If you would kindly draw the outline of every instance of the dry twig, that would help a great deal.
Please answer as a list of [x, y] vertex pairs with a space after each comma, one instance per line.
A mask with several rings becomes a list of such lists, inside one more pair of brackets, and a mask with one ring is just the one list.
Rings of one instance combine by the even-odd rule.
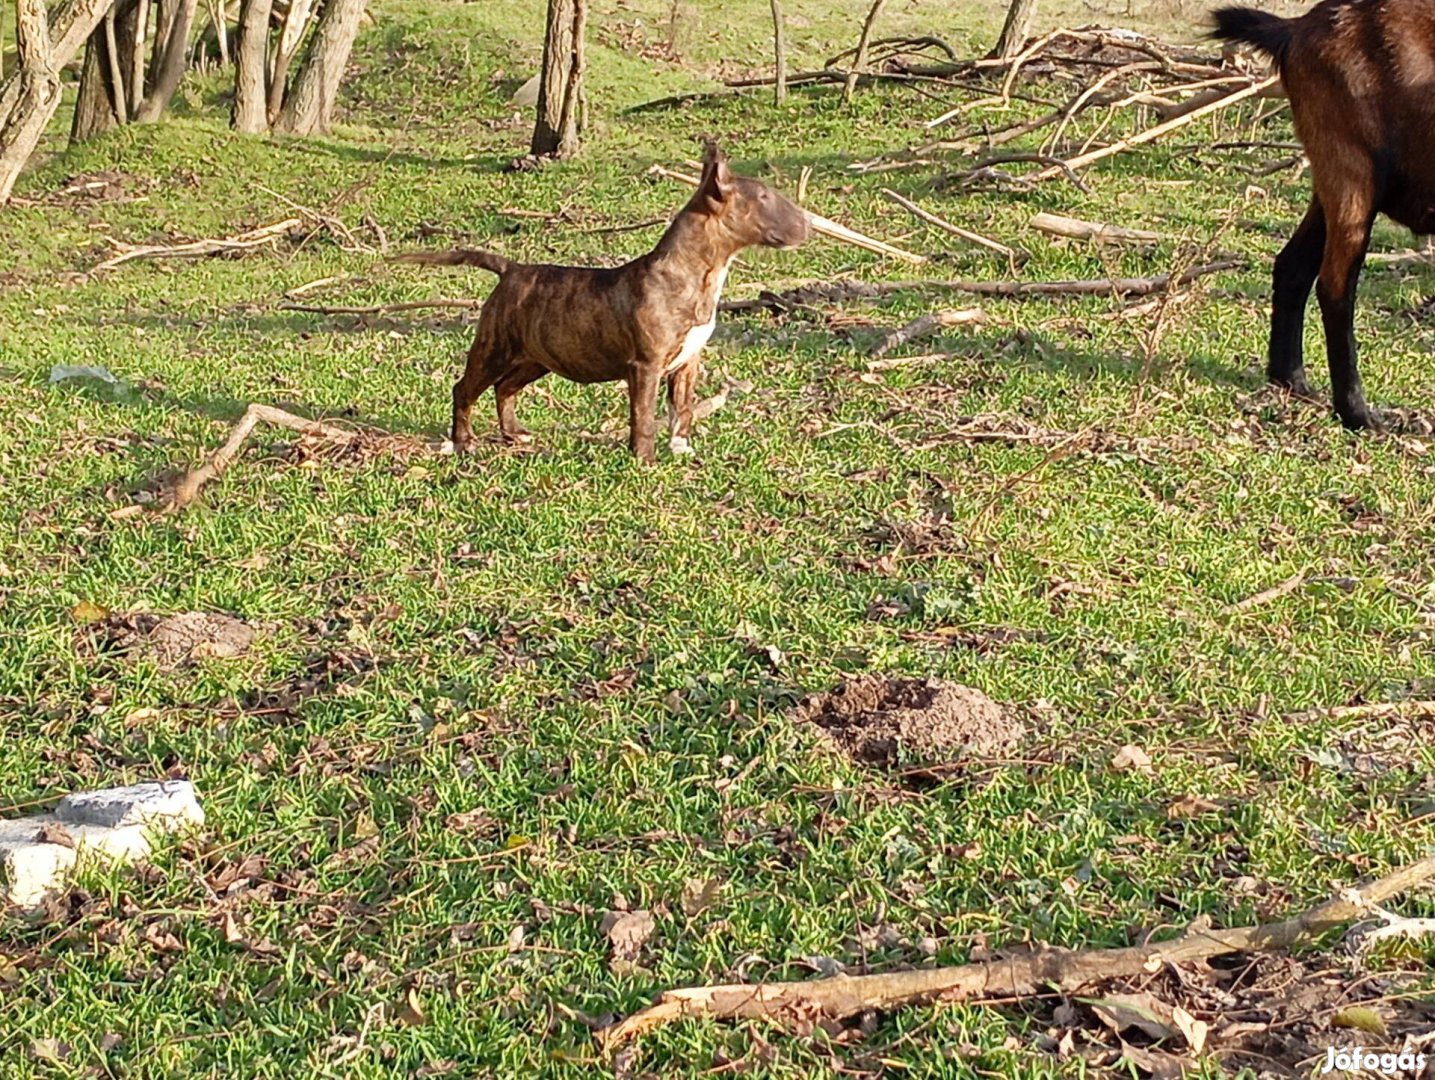
[[288, 218], [278, 222], [229, 237], [203, 239], [172, 245], [131, 245], [111, 238], [110, 242], [119, 252], [93, 268], [90, 272], [95, 273], [112, 269], [132, 260], [159, 258], [196, 258], [220, 253], [248, 250], [273, 244], [303, 224], [299, 218]]
[[355, 432], [318, 421], [311, 420], [280, 409], [259, 404], [251, 404], [234, 428], [225, 444], [203, 465], [188, 472], [175, 483], [167, 509], [179, 510], [193, 502], [204, 485], [222, 474], [242, 448], [244, 443], [259, 423], [264, 422], [305, 434], [346, 442], [358, 437]]
[[1288, 948], [1362, 915], [1372, 905], [1435, 877], [1435, 857], [1429, 857], [1281, 922], [1226, 929], [1194, 929], [1166, 941], [1114, 949], [1073, 950], [1050, 948], [1028, 954], [963, 965], [794, 982], [693, 987], [666, 991], [656, 1003], [598, 1033], [605, 1047], [614, 1048], [636, 1035], [682, 1018], [766, 1019], [803, 1026], [821, 1019], [840, 1020], [866, 1012], [940, 1000], [945, 1002], [994, 998], [1023, 998], [1051, 989], [1067, 992], [1108, 979], [1152, 974], [1166, 967], [1228, 954], [1270, 952]]
[[888, 334], [869, 350], [868, 357], [877, 358], [896, 348], [945, 328], [984, 321], [984, 313], [979, 307], [953, 310], [945, 310], [927, 314]]
[[970, 242], [1001, 254], [1011, 260], [1015, 259], [1017, 253], [1006, 245], [956, 225], [924, 209], [893, 190], [883, 188], [880, 193], [886, 198], [926, 222]]

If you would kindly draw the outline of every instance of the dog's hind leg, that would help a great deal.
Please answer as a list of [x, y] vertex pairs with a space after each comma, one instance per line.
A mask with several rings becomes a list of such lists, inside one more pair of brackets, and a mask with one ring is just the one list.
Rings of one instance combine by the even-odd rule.
[[455, 450], [461, 452], [469, 448], [473, 440], [471, 421], [471, 411], [474, 403], [484, 390], [500, 381], [508, 372], [511, 366], [510, 356], [507, 350], [499, 347], [485, 334], [482, 325], [470, 350], [464, 373], [453, 387], [453, 405], [451, 437]]
[[505, 440], [512, 442], [527, 442], [532, 435], [515, 420], [515, 398], [523, 388], [547, 374], [547, 369], [536, 363], [521, 363], [510, 369], [494, 387], [500, 432]]
[[696, 357], [668, 376], [668, 414], [670, 437], [670, 450], [676, 454], [693, 454], [690, 440], [692, 428], [695, 386], [701, 375], [701, 361]]

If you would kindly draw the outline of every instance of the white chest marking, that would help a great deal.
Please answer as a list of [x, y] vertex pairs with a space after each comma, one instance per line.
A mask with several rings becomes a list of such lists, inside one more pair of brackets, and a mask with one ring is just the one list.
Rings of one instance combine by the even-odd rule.
[[666, 365], [665, 374], [672, 374], [694, 359], [705, 346], [715, 328], [718, 302], [732, 260], [730, 258], [718, 271], [715, 277], [711, 296], [712, 314], [706, 323], [694, 326], [687, 331], [677, 355]]

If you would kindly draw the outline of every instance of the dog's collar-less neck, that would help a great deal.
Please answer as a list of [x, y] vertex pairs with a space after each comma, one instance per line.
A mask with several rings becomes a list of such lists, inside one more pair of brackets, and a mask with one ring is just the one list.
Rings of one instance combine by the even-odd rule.
[[661, 265], [672, 261], [683, 267], [685, 273], [691, 273], [692, 262], [700, 262], [711, 268], [725, 266], [742, 247], [713, 234], [721, 231], [711, 227], [706, 215], [685, 207], [672, 221], [652, 253], [653, 263]]

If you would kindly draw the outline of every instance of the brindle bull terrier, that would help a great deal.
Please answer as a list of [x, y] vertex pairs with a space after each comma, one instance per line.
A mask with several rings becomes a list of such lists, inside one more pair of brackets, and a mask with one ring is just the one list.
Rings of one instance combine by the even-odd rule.
[[671, 451], [690, 454], [694, 391], [700, 372], [699, 354], [713, 332], [720, 293], [733, 258], [745, 247], [795, 248], [808, 237], [808, 219], [801, 209], [757, 180], [733, 175], [722, 152], [709, 141], [698, 188], [651, 252], [615, 269], [520, 264], [488, 251], [466, 250], [402, 255], [396, 261], [435, 265], [476, 265], [497, 274], [500, 280], [483, 306], [464, 374], [454, 387], [451, 437], [456, 451], [468, 450], [473, 441], [470, 413], [475, 400], [490, 386], [494, 387], [500, 431], [506, 441], [525, 441], [529, 434], [515, 420], [515, 398], [522, 388], [551, 372], [581, 383], [626, 380], [630, 405], [630, 449], [643, 462], [654, 462], [655, 409], [659, 382], [667, 378]]

